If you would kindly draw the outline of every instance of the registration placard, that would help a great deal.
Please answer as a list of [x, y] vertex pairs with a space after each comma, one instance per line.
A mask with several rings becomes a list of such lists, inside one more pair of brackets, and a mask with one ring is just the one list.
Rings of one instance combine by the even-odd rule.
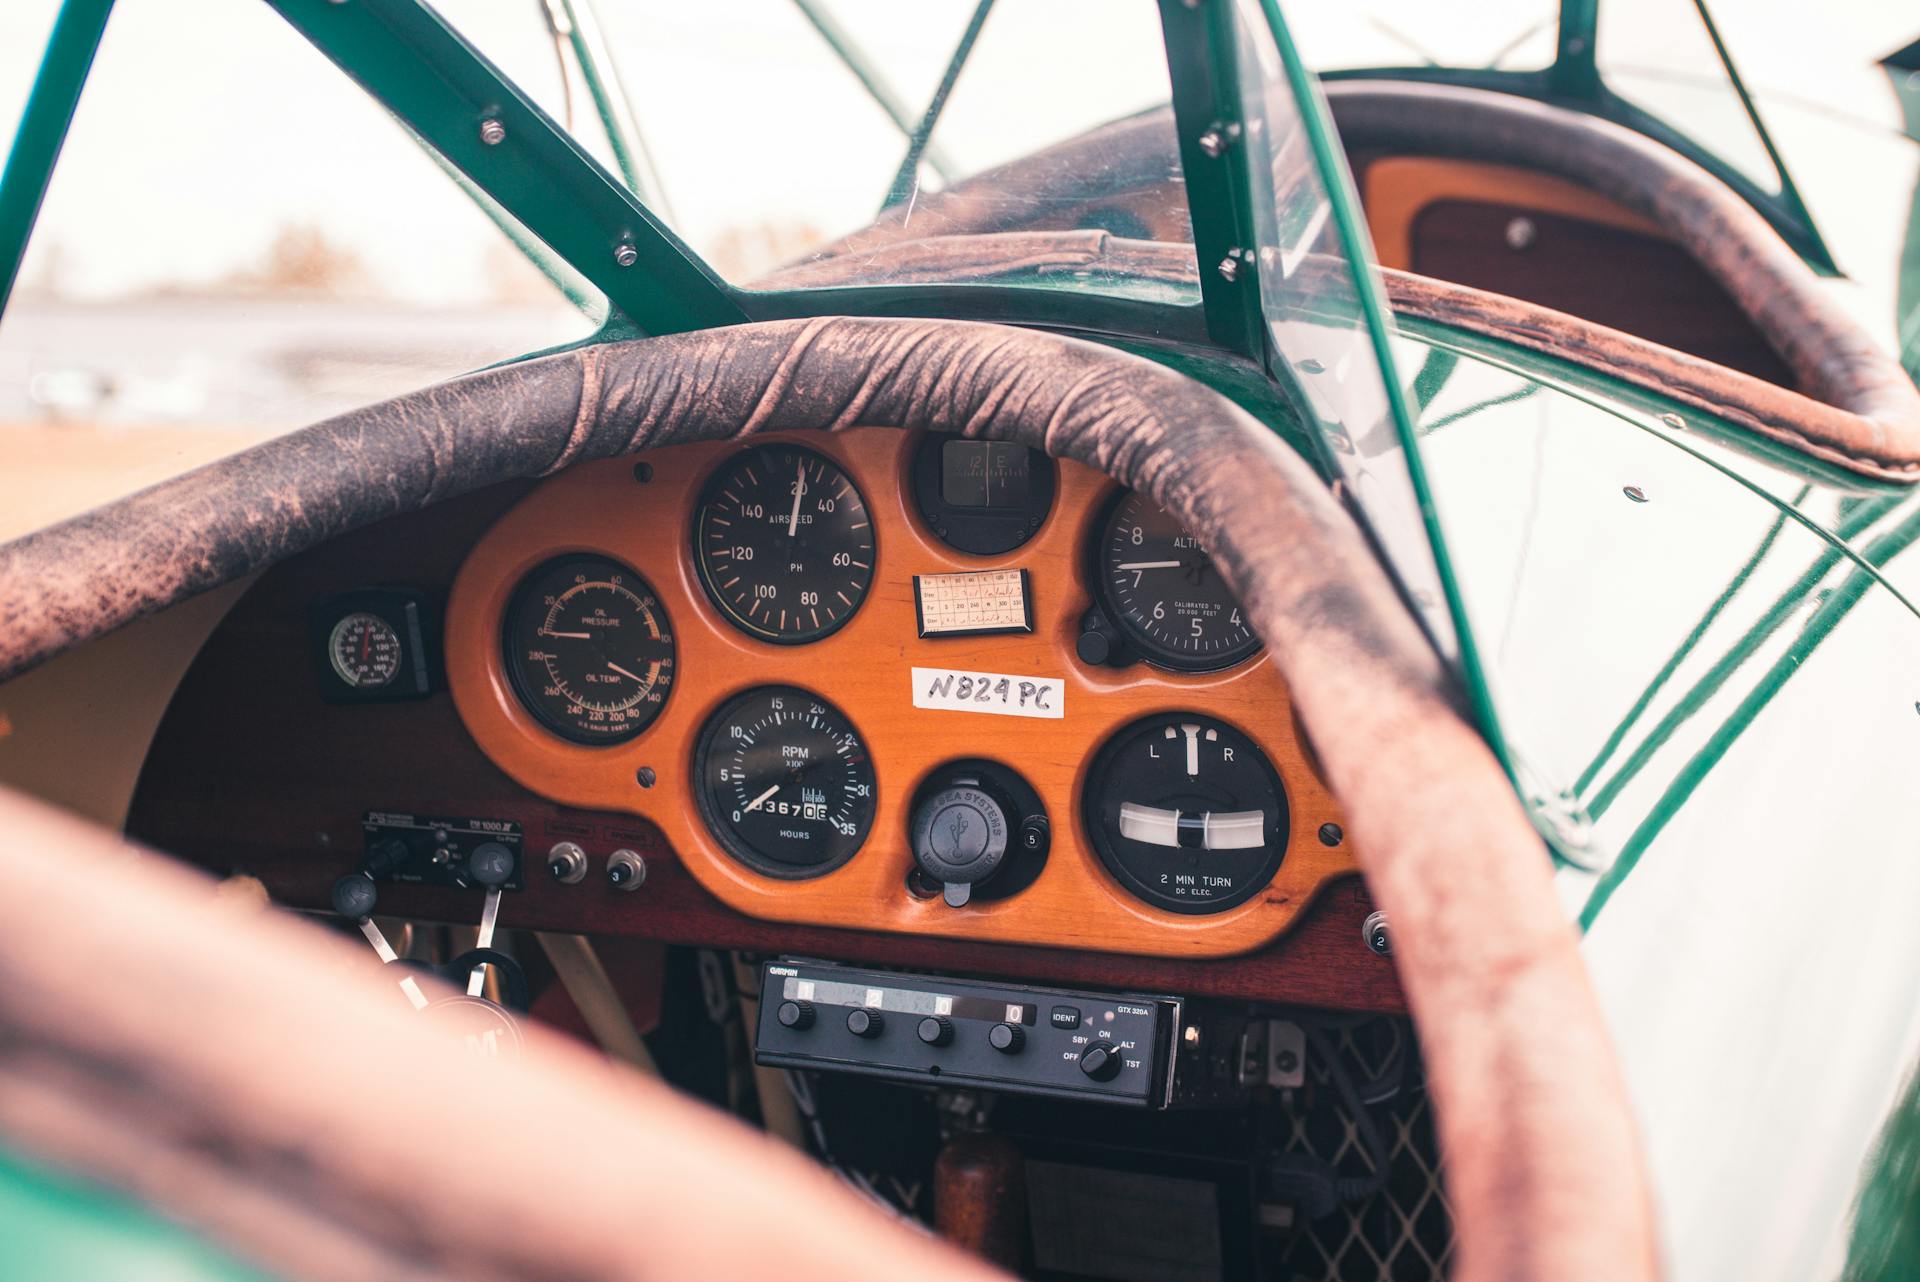
[[916, 667], [911, 669], [913, 705], [918, 708], [1049, 719], [1064, 718], [1065, 682], [1060, 678]]

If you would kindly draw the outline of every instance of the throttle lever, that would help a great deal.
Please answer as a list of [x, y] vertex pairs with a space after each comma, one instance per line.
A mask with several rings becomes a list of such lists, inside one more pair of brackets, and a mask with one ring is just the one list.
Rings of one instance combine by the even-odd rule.
[[[475, 952], [492, 951], [503, 885], [511, 878], [514, 866], [514, 853], [501, 842], [486, 842], [473, 850], [467, 861], [467, 874], [486, 889]], [[480, 997], [484, 986], [486, 965], [477, 965], [469, 972], [466, 991], [469, 997]]]
[[[377, 886], [369, 872], [362, 870], [343, 876], [334, 883], [331, 894], [331, 903], [336, 913], [355, 922], [382, 962], [389, 965], [400, 959], [372, 917], [378, 898]], [[408, 974], [399, 981], [400, 987], [415, 1011], [425, 1009], [430, 1003], [414, 977]]]

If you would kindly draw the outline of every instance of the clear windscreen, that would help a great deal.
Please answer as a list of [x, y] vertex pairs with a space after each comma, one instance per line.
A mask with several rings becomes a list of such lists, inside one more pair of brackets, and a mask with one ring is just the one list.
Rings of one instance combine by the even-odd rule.
[[[1345, 183], [1327, 117], [1316, 84], [1303, 76], [1290, 81], [1279, 41], [1287, 37], [1276, 10], [1258, 0], [1242, 0], [1238, 8], [1240, 67], [1257, 233], [1260, 292], [1276, 377], [1297, 389], [1299, 405], [1349, 503], [1357, 510], [1398, 579], [1410, 604], [1443, 654], [1458, 660], [1461, 650], [1417, 482], [1418, 459], [1410, 454], [1391, 385], [1391, 357], [1369, 326], [1364, 291], [1378, 298], [1377, 272], [1360, 224], [1357, 200]], [[1382, 306], [1374, 314], [1381, 326], [1391, 324]], [[1335, 188], [1322, 175], [1337, 174]]]

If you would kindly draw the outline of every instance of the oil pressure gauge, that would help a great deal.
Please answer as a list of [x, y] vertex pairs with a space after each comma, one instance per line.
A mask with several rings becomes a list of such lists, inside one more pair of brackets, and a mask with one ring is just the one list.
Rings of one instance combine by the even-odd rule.
[[1101, 749], [1091, 766], [1083, 800], [1084, 819], [1092, 845], [1110, 872], [1135, 895], [1157, 907], [1189, 915], [1220, 912], [1244, 902], [1269, 884], [1285, 856], [1289, 824], [1288, 802], [1277, 772], [1259, 748], [1241, 731], [1217, 719], [1190, 712], [1154, 715], [1125, 727]]

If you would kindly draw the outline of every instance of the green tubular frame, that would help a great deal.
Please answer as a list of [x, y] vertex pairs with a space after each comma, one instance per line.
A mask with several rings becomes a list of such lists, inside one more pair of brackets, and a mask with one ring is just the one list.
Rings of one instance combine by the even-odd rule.
[[[266, 0], [313, 44], [600, 290], [644, 334], [663, 334], [737, 323], [747, 318], [721, 282], [619, 181], [610, 175], [436, 13], [413, 0]], [[504, 127], [503, 139], [491, 146], [481, 139], [481, 123], [491, 120]]]
[[4, 315], [32, 230], [112, 8], [113, 0], [65, 0], [57, 15], [0, 178], [0, 315]]

